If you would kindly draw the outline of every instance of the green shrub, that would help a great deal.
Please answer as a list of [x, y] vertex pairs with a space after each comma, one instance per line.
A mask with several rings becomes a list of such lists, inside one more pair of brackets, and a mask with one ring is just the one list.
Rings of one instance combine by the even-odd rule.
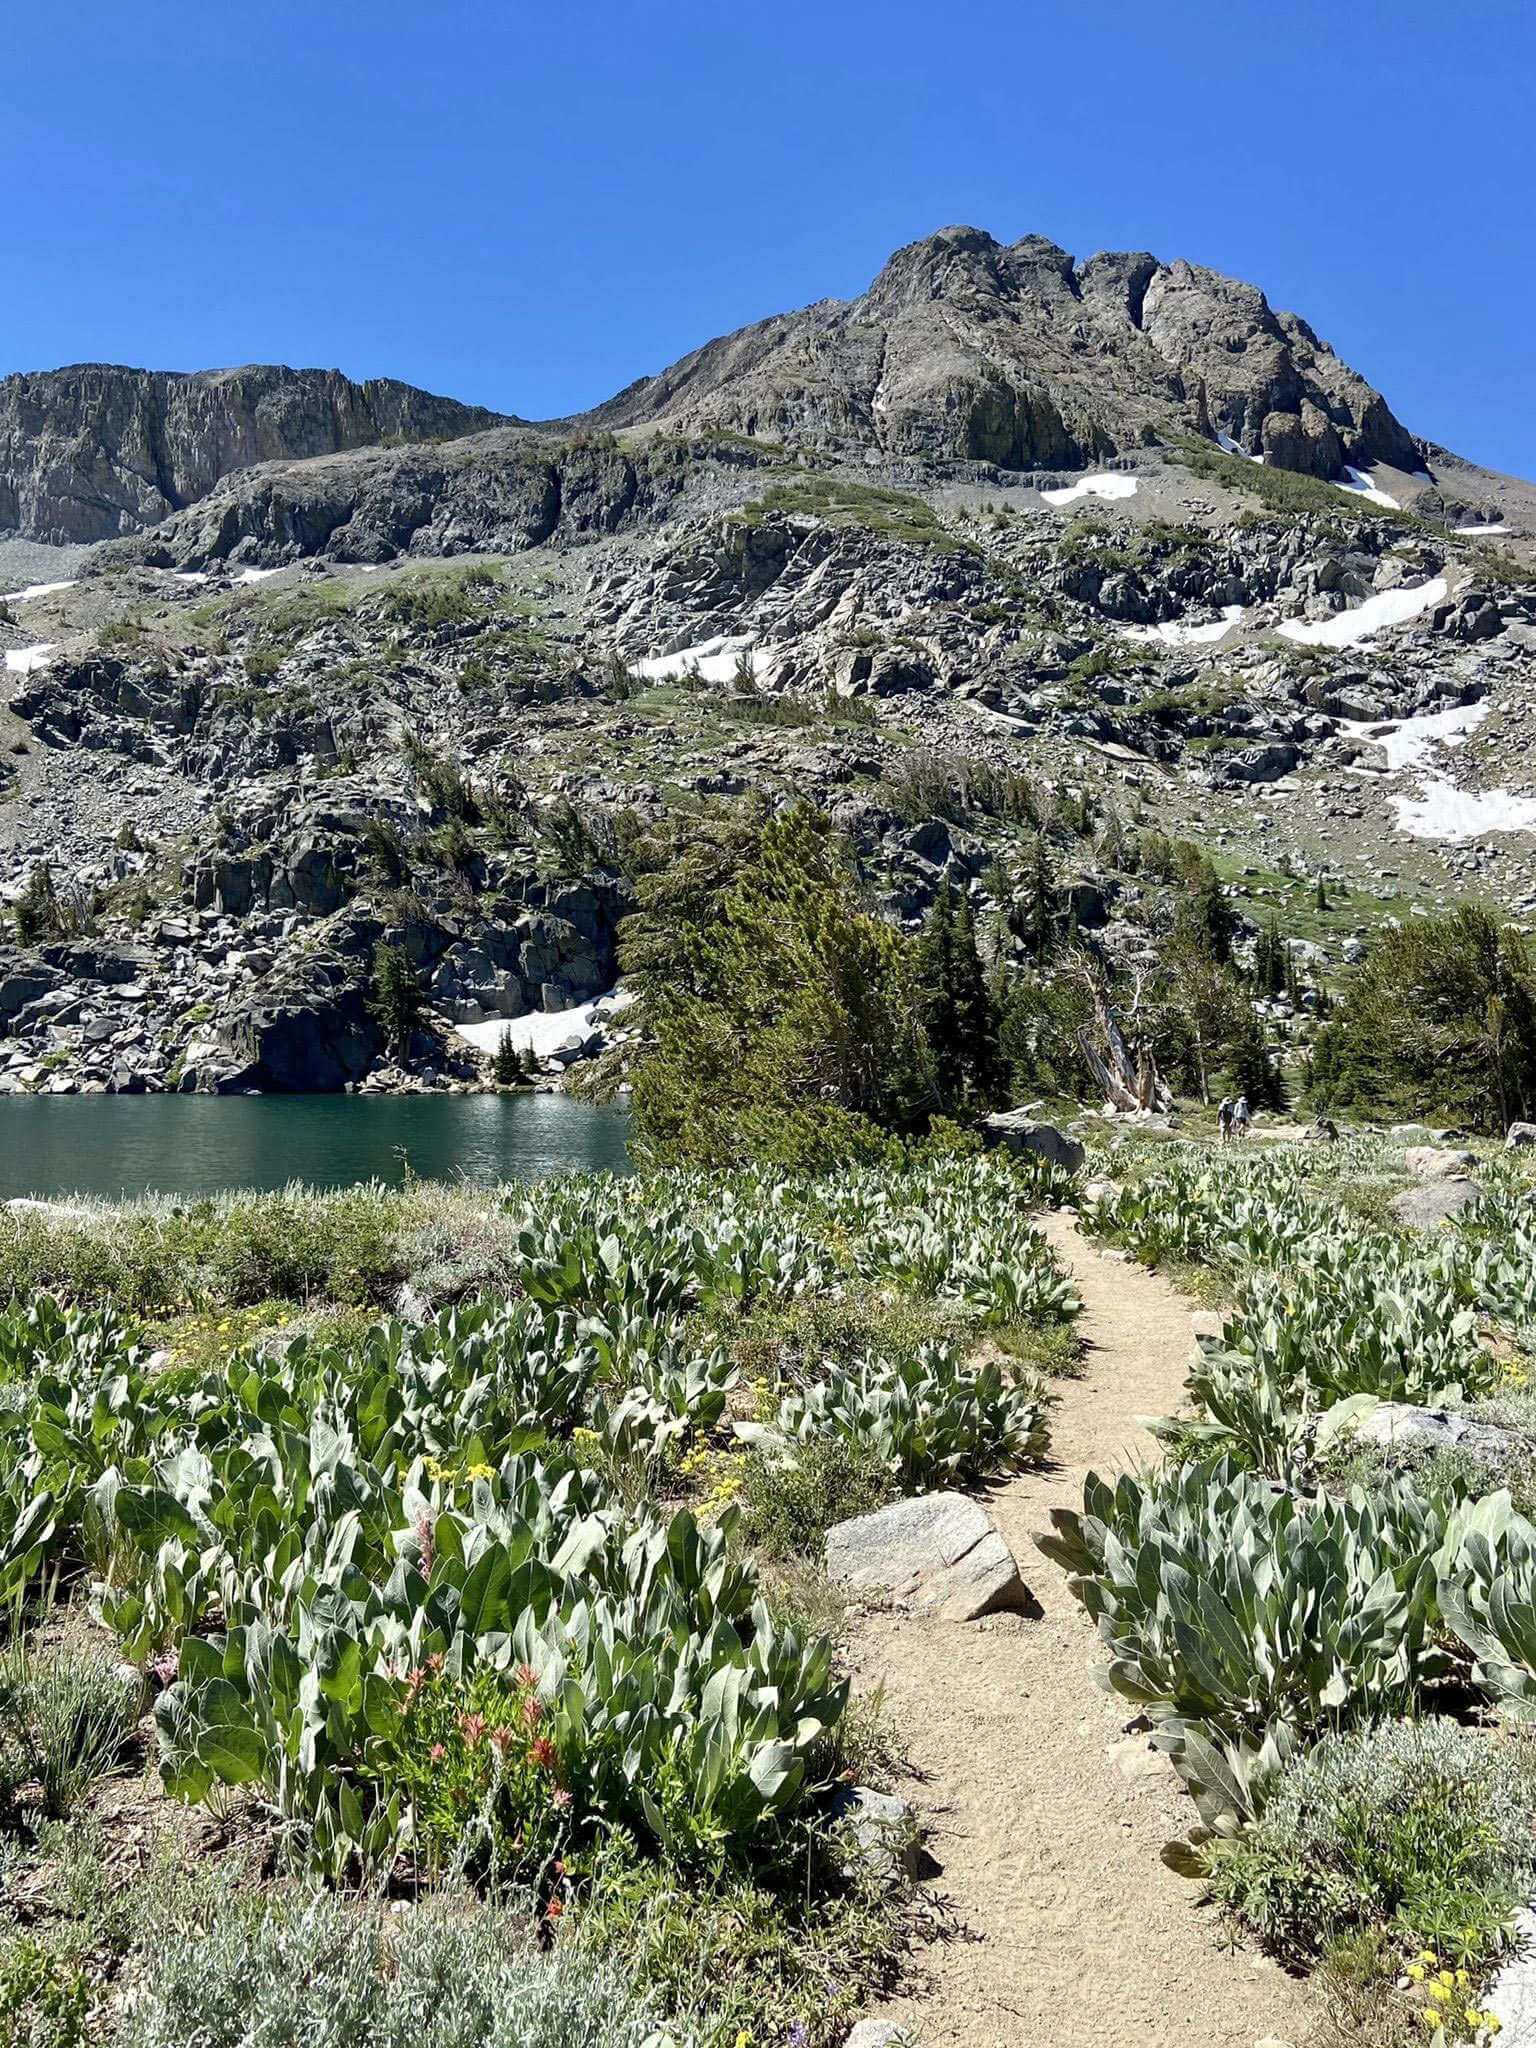
[[791, 2048], [836, 2048], [883, 1974], [905, 1905], [904, 1894], [854, 1859], [843, 1868], [824, 1829], [811, 1831], [782, 1862], [755, 1864], [751, 1874], [733, 1871], [680, 1890], [672, 1874], [639, 1855], [619, 1836], [596, 1856], [573, 1929], [580, 1948], [623, 1955], [641, 1986], [654, 1991], [687, 2048], [738, 2048], [742, 2041], [791, 2044]]
[[972, 1367], [954, 1345], [934, 1344], [904, 1358], [866, 1358], [782, 1400], [773, 1432], [794, 1458], [797, 1445], [832, 1437], [873, 1452], [905, 1491], [974, 1483], [1041, 1458], [1047, 1442], [1044, 1399], [1035, 1384], [1010, 1384], [995, 1361]]
[[1479, 905], [1463, 905], [1444, 917], [1407, 920], [1400, 928], [1379, 934], [1319, 1039], [1313, 1056], [1313, 1098], [1320, 1107], [1385, 1118], [1407, 1114], [1497, 1132], [1536, 1107], [1536, 969], [1527, 940]]
[[1401, 1484], [1375, 1497], [1296, 1496], [1224, 1461], [1122, 1477], [1113, 1489], [1090, 1474], [1081, 1513], [1053, 1510], [1055, 1533], [1039, 1546], [1068, 1571], [1070, 1589], [1091, 1615], [1110, 1654], [1106, 1682], [1147, 1711], [1180, 1772], [1211, 1809], [1241, 1810], [1249, 1801], [1247, 1781], [1273, 1766], [1288, 1745], [1344, 1722], [1411, 1710], [1425, 1685], [1450, 1669], [1439, 1641], [1435, 1563], [1446, 1534], [1446, 1508]]
[[30, 1937], [0, 1945], [0, 2048], [87, 2048], [90, 1999], [89, 1983], [79, 1968]]
[[1426, 1948], [1454, 1966], [1483, 1971], [1508, 1944], [1514, 1916], [1536, 1887], [1536, 1753], [1531, 1744], [1434, 1718], [1416, 1723], [1396, 1722], [1328, 1737], [1284, 1768], [1259, 1817], [1238, 1837], [1215, 1844], [1210, 1854], [1210, 1889], [1268, 1945], [1293, 1964], [1309, 1963], [1346, 1938], [1383, 1929], [1402, 1963]]
[[741, 1480], [742, 1535], [754, 1549], [774, 1558], [819, 1555], [828, 1528], [843, 1520], [873, 1511], [898, 1495], [899, 1483], [876, 1445], [852, 1436], [832, 1435], [812, 1438], [796, 1446], [792, 1458], [753, 1452], [744, 1463]]
[[640, 2048], [654, 2032], [654, 2020], [615, 1964], [562, 1949], [544, 1958], [514, 1920], [487, 1908], [421, 1905], [397, 1915], [322, 1896], [223, 1904], [210, 1925], [171, 1923], [152, 1942], [118, 2039], [122, 2048], [247, 2048], [252, 2042], [302, 2043], [309, 2048], [534, 2048]]

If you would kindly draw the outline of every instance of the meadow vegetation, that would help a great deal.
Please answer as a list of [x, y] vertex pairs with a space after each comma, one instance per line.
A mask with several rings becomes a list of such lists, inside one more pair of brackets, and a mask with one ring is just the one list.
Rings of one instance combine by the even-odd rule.
[[[1341, 2039], [1490, 2041], [1498, 2028], [1483, 1999], [1533, 1888], [1536, 1762], [1529, 1727], [1536, 1699], [1536, 1528], [1530, 1520], [1529, 1354], [1536, 1336], [1536, 1262], [1526, 1174], [1516, 1162], [1485, 1161], [1482, 1197], [1448, 1228], [1421, 1235], [1375, 1221], [1381, 1189], [1403, 1184], [1400, 1153], [1377, 1138], [1251, 1154], [1147, 1147], [1082, 1210], [1087, 1228], [1149, 1263], [1208, 1274], [1227, 1305], [1218, 1334], [1203, 1340], [1188, 1380], [1188, 1410], [1159, 1424], [1169, 1455], [1156, 1471], [1087, 1483], [1082, 1509], [1059, 1513], [1045, 1546], [1063, 1563], [1109, 1654], [1104, 1681], [1136, 1703], [1194, 1799], [1200, 1822], [1174, 1854], [1254, 1937], [1295, 1965], [1320, 1967]], [[1381, 1450], [1371, 1421], [1406, 1408], [1446, 1413], [1480, 1426], [1467, 1451]], [[1341, 1192], [1363, 1195], [1341, 1229]]]
[[[843, 1786], [884, 1767], [869, 1703], [855, 1703], [816, 1576], [827, 1522], [910, 1490], [982, 1481], [1041, 1459], [1051, 1396], [1033, 1358], [1060, 1355], [1076, 1292], [1028, 1217], [1066, 1185], [1042, 1165], [960, 1155], [823, 1174], [686, 1171], [486, 1193], [415, 1187], [8, 1215], [13, 1299], [0, 1319], [0, 1867], [25, 1914], [0, 1907], [0, 2014], [48, 2014], [46, 2041], [282, 2038], [555, 2042], [832, 2043], [893, 1964], [904, 1891], [858, 1850], [840, 1817]], [[125, 1898], [103, 1895], [123, 1816], [161, 1860]]]

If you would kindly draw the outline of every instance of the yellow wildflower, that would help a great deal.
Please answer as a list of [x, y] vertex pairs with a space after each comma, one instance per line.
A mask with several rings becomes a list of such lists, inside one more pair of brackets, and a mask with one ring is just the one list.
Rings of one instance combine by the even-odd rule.
[[493, 1467], [482, 1461], [478, 1461], [467, 1467], [467, 1477], [472, 1480], [489, 1480], [494, 1476]]

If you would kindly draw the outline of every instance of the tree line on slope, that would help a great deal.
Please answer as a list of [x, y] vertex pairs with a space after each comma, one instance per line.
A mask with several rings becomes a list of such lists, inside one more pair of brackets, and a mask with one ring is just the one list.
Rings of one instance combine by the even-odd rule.
[[[633, 860], [638, 908], [627, 927], [622, 965], [640, 1000], [647, 1041], [632, 1090], [637, 1145], [645, 1158], [716, 1165], [752, 1155], [807, 1169], [874, 1157], [1030, 1096], [1081, 1097], [1093, 1087], [1088, 1048], [1106, 988], [1106, 968], [1078, 939], [1039, 853], [1016, 873], [999, 866], [988, 878], [980, 923], [969, 895], [942, 887], [918, 933], [905, 935], [867, 906], [851, 855], [827, 817], [805, 804], [771, 815], [751, 806], [661, 824]], [[1120, 993], [1177, 1083], [1207, 1099], [1214, 1085], [1245, 1092], [1257, 1106], [1284, 1107], [1285, 1087], [1233, 951], [1237, 920], [1209, 864], [1186, 865], [1178, 910], [1155, 972]]]

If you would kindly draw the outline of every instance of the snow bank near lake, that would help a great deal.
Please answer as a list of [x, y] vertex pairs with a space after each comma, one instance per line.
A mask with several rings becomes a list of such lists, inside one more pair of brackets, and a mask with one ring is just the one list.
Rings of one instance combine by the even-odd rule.
[[33, 645], [5, 652], [4, 663], [6, 670], [11, 673], [27, 675], [42, 667], [54, 651], [56, 643], [38, 643]]
[[1136, 493], [1138, 481], [1136, 477], [1120, 473], [1106, 473], [1088, 474], [1069, 486], [1041, 489], [1040, 496], [1048, 503], [1059, 506], [1071, 503], [1085, 496], [1093, 496], [1109, 500], [1129, 499]]
[[20, 603], [66, 590], [75, 586], [76, 578], [61, 581], [47, 582], [27, 586], [17, 590], [0, 594], [0, 603]]
[[1464, 525], [1453, 529], [1458, 536], [1470, 537], [1493, 536], [1507, 534], [1511, 529], [1505, 522]]
[[1443, 601], [1448, 591], [1445, 578], [1439, 577], [1412, 588], [1400, 588], [1380, 593], [1333, 617], [1315, 622], [1292, 620], [1280, 624], [1279, 633], [1297, 643], [1335, 647], [1357, 645], [1384, 628], [1406, 623]]
[[1336, 487], [1351, 494], [1360, 496], [1386, 509], [1401, 509], [1398, 500], [1376, 486], [1370, 475], [1346, 464], [1344, 479], [1332, 479]]
[[1158, 642], [1171, 645], [1214, 643], [1226, 636], [1244, 617], [1244, 608], [1240, 604], [1223, 607], [1220, 619], [1209, 623], [1193, 624], [1180, 620], [1162, 622], [1148, 626], [1131, 626], [1123, 629], [1123, 637], [1137, 642]]
[[519, 1053], [543, 1061], [572, 1036], [589, 1036], [601, 1010], [606, 1018], [621, 1013], [634, 1001], [631, 991], [618, 987], [593, 1001], [559, 1012], [535, 1012], [516, 1019], [495, 1018], [454, 1027], [459, 1036], [487, 1055], [494, 1055], [506, 1036]]
[[695, 671], [703, 682], [726, 684], [734, 680], [741, 656], [749, 654], [754, 677], [762, 672], [767, 658], [754, 651], [755, 635], [722, 636], [667, 654], [650, 657], [629, 664], [631, 674], [646, 680], [661, 680]]

